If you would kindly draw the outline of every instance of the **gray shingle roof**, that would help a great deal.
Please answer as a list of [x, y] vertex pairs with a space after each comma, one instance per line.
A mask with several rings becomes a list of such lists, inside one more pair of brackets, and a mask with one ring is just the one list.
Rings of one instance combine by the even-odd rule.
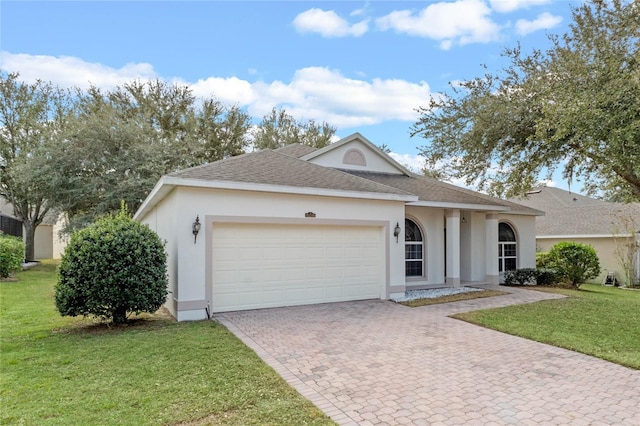
[[544, 187], [528, 193], [526, 198], [514, 199], [518, 203], [546, 211], [546, 216], [537, 218], [536, 224], [538, 236], [565, 235], [598, 235], [625, 234], [640, 226], [640, 203], [633, 203], [627, 204], [606, 202], [556, 188]]
[[284, 155], [287, 155], [296, 158], [300, 158], [313, 152], [318, 149], [305, 145], [300, 144], [296, 142], [295, 144], [291, 144], [274, 150], [274, 151]]
[[509, 201], [500, 199], [483, 194], [440, 181], [436, 179], [418, 175], [414, 175], [408, 176], [404, 175], [358, 171], [349, 170], [348, 173], [381, 183], [385, 185], [394, 187], [418, 196], [420, 201], [482, 205], [491, 206], [501, 206], [509, 208], [509, 212], [516, 213], [538, 215], [544, 213], [536, 209], [531, 208]]
[[341, 171], [320, 166], [269, 150], [265, 150], [228, 158], [212, 163], [176, 172], [169, 175], [174, 177], [212, 181], [224, 181], [311, 188], [351, 191], [409, 196], [412, 195], [402, 190], [345, 173]]

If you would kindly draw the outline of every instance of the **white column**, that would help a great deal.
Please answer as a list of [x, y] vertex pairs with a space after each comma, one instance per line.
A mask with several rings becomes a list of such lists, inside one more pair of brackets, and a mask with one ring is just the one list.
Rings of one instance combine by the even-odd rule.
[[460, 287], [460, 209], [452, 209], [446, 211], [446, 284], [455, 287]]
[[495, 285], [499, 284], [498, 250], [498, 214], [494, 213], [487, 213], [485, 223], [485, 238], [486, 280], [487, 282]]

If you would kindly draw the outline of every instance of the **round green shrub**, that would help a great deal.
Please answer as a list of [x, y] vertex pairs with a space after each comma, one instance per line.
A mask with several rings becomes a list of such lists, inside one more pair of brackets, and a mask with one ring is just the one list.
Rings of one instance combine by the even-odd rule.
[[549, 268], [550, 262], [551, 264], [551, 259], [548, 252], [536, 252], [536, 267], [544, 269]]
[[0, 278], [7, 278], [13, 273], [21, 270], [25, 254], [25, 248], [24, 243], [21, 238], [5, 234], [0, 231]]
[[558, 278], [569, 283], [573, 286], [579, 288], [580, 284], [598, 276], [600, 272], [599, 260], [595, 249], [589, 245], [573, 242], [561, 242], [554, 245], [549, 252], [549, 262], [548, 266], [556, 271]]
[[55, 300], [58, 311], [64, 316], [91, 315], [110, 320], [117, 324], [127, 322], [127, 313], [154, 312], [160, 308], [166, 299], [167, 291], [166, 256], [163, 244], [158, 235], [147, 226], [132, 220], [124, 208], [119, 214], [101, 219], [89, 227], [73, 233], [60, 262], [58, 281], [55, 290]]

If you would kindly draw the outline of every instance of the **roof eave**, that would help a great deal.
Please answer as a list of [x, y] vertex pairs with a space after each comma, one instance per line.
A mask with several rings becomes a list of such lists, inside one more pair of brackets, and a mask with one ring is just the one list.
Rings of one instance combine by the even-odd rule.
[[172, 176], [163, 176], [140, 207], [134, 216], [136, 220], [141, 219], [169, 193], [176, 187], [186, 187], [208, 189], [217, 189], [264, 192], [301, 195], [307, 195], [376, 200], [405, 202], [412, 202], [418, 200], [417, 196], [411, 194], [393, 193], [383, 193], [363, 191], [355, 191], [309, 187], [303, 187], [256, 183], [231, 181], [211, 180], [189, 179]]

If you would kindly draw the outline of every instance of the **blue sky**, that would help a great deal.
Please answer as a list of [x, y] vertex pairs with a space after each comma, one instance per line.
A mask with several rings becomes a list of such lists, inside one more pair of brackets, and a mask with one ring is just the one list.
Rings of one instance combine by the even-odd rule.
[[[506, 65], [500, 52], [521, 42], [524, 51], [549, 47], [547, 35], [565, 33], [571, 21], [571, 8], [582, 0], [499, 0], [330, 2], [326, 1], [232, 1], [134, 1], [2, 1], [0, 5], [0, 68], [5, 71], [18, 71], [25, 81], [48, 80], [62, 86], [88, 87], [89, 83], [108, 89], [135, 79], [161, 79], [191, 86], [196, 96], [215, 97], [228, 105], [239, 105], [258, 120], [273, 107], [283, 107], [296, 118], [324, 121], [337, 126], [340, 138], [357, 131], [377, 145], [387, 144], [400, 162], [415, 168], [419, 165], [418, 148], [426, 143], [425, 139], [409, 137], [410, 128], [418, 116], [414, 108], [427, 105], [430, 96], [447, 90], [449, 82], [473, 78], [483, 73], [482, 64], [495, 71]], [[553, 184], [566, 189], [566, 184], [555, 178]]]

